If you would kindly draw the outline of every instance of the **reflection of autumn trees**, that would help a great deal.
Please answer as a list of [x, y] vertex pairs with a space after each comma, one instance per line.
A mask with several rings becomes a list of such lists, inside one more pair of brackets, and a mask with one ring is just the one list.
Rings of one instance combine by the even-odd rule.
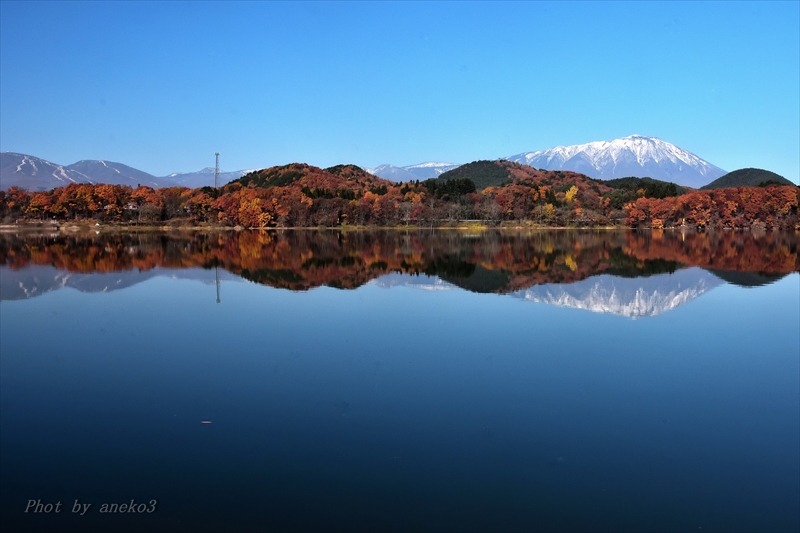
[[797, 234], [784, 232], [730, 232], [683, 233], [675, 231], [611, 232], [544, 231], [527, 234], [491, 232], [469, 237], [454, 231], [421, 232], [245, 231], [232, 233], [200, 233], [172, 235], [150, 233], [88, 236], [43, 236], [23, 238], [5, 234], [0, 237], [0, 263], [18, 269], [30, 264], [47, 265], [73, 272], [95, 272], [219, 266], [252, 281], [280, 288], [303, 290], [323, 285], [352, 289], [389, 272], [438, 275], [455, 283], [481, 273], [496, 272], [491, 291], [505, 292], [545, 283], [572, 283], [600, 273], [631, 276], [670, 272], [687, 265], [712, 269], [780, 274], [800, 271]]
[[15, 269], [22, 268], [30, 264], [41, 265], [50, 265], [63, 270], [82, 273], [122, 271], [135, 269], [148, 270], [157, 267], [176, 268], [203, 267], [203, 263], [197, 263], [197, 254], [201, 254], [212, 247], [208, 242], [209, 236], [197, 236], [185, 239], [171, 238], [161, 235], [122, 234], [108, 237], [59, 236], [51, 237], [31, 237], [21, 238], [4, 235], [0, 238], [0, 263]]
[[743, 232], [723, 231], [683, 234], [677, 231], [655, 231], [649, 232], [627, 232], [623, 253], [642, 261], [658, 259], [677, 262], [686, 265], [694, 265], [717, 270], [756, 272], [771, 274], [783, 274], [800, 270], [800, 260], [798, 256], [798, 237], [796, 232]]

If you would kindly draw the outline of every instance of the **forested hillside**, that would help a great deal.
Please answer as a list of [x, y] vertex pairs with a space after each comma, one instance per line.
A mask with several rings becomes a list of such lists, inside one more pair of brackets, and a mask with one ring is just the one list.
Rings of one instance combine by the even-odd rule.
[[[0, 193], [0, 220], [9, 223], [28, 220], [72, 221], [87, 220], [120, 224], [162, 225], [213, 225], [251, 227], [386, 226], [446, 226], [469, 220], [489, 224], [587, 227], [617, 225], [660, 228], [678, 226], [744, 228], [798, 228], [798, 186], [771, 186], [687, 192], [673, 184], [650, 179], [628, 178], [606, 182], [568, 171], [547, 171], [507, 161], [483, 161], [465, 165], [436, 179], [400, 183], [378, 178], [353, 165], [341, 165], [325, 169], [297, 163], [255, 171], [217, 189], [206, 187], [195, 189], [176, 187], [157, 189], [119, 185], [72, 184], [48, 191], [30, 192], [13, 187]], [[482, 187], [475, 182], [495, 184]]]
[[708, 190], [721, 188], [736, 187], [766, 186], [771, 184], [784, 185], [794, 185], [791, 181], [773, 172], [761, 169], [751, 168], [744, 168], [729, 173], [715, 180], [701, 188], [701, 190]]

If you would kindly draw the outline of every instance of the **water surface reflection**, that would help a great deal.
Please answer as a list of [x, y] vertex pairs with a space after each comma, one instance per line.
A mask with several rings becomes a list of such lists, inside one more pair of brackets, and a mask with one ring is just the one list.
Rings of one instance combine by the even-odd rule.
[[[0, 237], [0, 511], [5, 531], [595, 531], [796, 531], [800, 525], [800, 316], [796, 234], [772, 233], [514, 232], [266, 232]], [[95, 504], [87, 516], [24, 514], [30, 499]], [[150, 515], [108, 516], [95, 511], [101, 503], [159, 500], [158, 511]], [[656, 319], [630, 320], [614, 317], [660, 315]]]
[[64, 286], [90, 292], [116, 290], [162, 275], [206, 281], [242, 279], [278, 288], [300, 291], [322, 286], [351, 290], [371, 281], [385, 287], [403, 285], [427, 289], [461, 288], [472, 292], [508, 294], [527, 300], [635, 317], [659, 314], [691, 300], [724, 282], [750, 287], [770, 283], [800, 269], [797, 234], [736, 232], [705, 233], [608, 231], [542, 231], [529, 233], [490, 231], [471, 234], [455, 231], [413, 232], [391, 231], [366, 232], [308, 231], [247, 231], [227, 233], [154, 234], [150, 233], [85, 236], [48, 235], [30, 236], [4, 235], [0, 241], [0, 264], [7, 265], [0, 287], [0, 299], [29, 298]]

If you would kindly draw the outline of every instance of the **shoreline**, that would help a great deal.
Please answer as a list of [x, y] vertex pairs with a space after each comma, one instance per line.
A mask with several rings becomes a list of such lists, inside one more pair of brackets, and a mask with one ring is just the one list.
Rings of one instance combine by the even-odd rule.
[[430, 226], [411, 225], [403, 226], [354, 226], [350, 225], [332, 226], [288, 226], [254, 227], [207, 225], [137, 225], [79, 222], [60, 224], [45, 222], [40, 223], [29, 221], [20, 223], [0, 224], [0, 234], [21, 232], [28, 233], [40, 232], [67, 234], [160, 233], [206, 232], [213, 233], [223, 233], [245, 231], [333, 231], [346, 232], [383, 231], [500, 231], [686, 231], [694, 232], [737, 231], [757, 232], [772, 231], [793, 231], [776, 229], [771, 230], [756, 227], [744, 228], [699, 228], [692, 226], [683, 226], [660, 228], [617, 226], [587, 226], [583, 227], [565, 226], [551, 226], [531, 224], [510, 224], [490, 225], [478, 223]]

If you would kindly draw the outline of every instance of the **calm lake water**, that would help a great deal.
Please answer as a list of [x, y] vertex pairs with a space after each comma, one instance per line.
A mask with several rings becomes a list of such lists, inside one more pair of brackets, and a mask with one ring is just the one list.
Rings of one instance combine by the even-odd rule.
[[[797, 234], [633, 232], [434, 233], [301, 231], [164, 235], [30, 236], [0, 235], [0, 499], [4, 531], [606, 531], [798, 531], [800, 527], [800, 283]], [[137, 512], [100, 513], [102, 504], [131, 504]], [[62, 512], [45, 514], [45, 505], [59, 502]], [[76, 502], [91, 505], [83, 516], [73, 511]]]

